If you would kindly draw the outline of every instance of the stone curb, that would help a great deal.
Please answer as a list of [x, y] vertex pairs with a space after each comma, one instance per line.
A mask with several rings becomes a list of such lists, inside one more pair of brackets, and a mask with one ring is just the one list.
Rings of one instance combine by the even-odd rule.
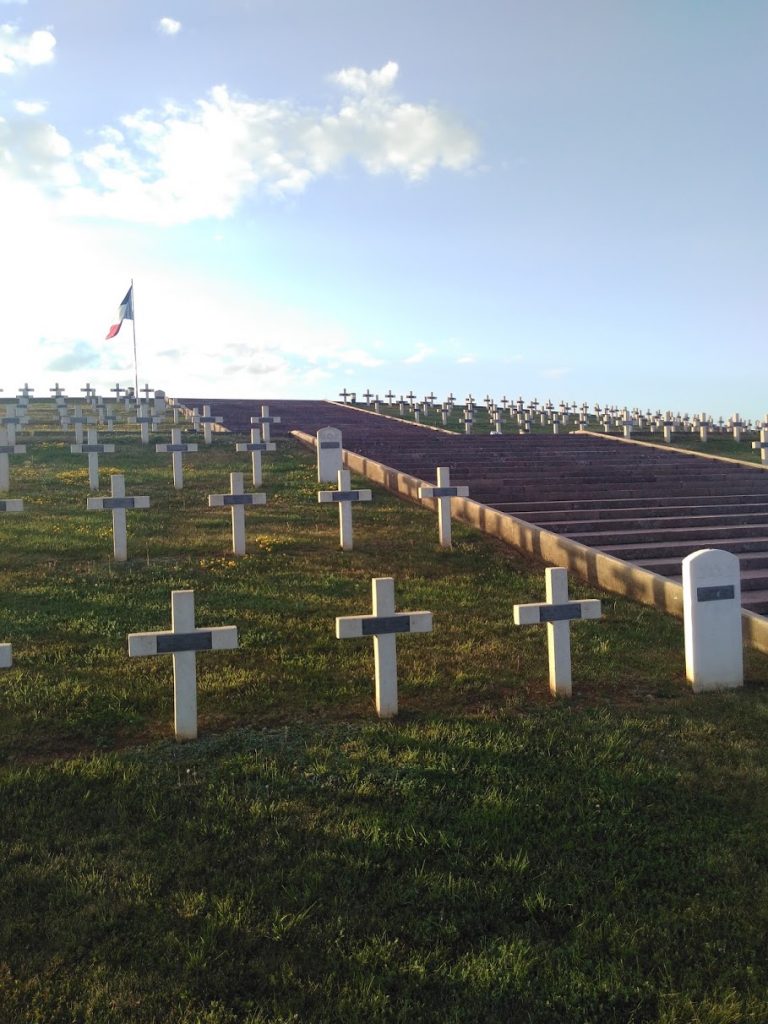
[[[679, 618], [683, 617], [683, 587], [669, 579], [532, 524], [468, 498], [453, 498], [451, 504], [452, 518], [465, 522], [487, 534], [496, 537], [526, 555], [548, 564], [565, 568], [590, 584], [664, 611]], [[417, 489], [429, 483], [343, 448], [343, 463], [354, 472], [413, 502], [435, 509], [435, 499], [419, 499]], [[768, 618], [742, 609], [743, 641], [753, 648], [768, 654]], [[295, 430], [290, 434], [307, 447], [316, 449], [316, 438], [301, 431]]]
[[646, 448], [651, 448], [670, 453], [686, 455], [713, 461], [718, 461], [726, 464], [741, 466], [762, 471], [768, 470], [768, 465], [741, 460], [719, 455], [679, 448], [669, 445], [650, 442], [585, 430], [579, 430], [571, 433], [578, 436], [587, 436], [629, 445], [636, 445]]

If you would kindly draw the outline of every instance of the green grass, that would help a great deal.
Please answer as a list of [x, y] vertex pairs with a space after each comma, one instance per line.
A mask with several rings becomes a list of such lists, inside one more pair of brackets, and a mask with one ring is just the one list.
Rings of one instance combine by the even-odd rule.
[[[768, 823], [768, 659], [748, 651], [745, 690], [694, 698], [685, 687], [681, 623], [571, 580], [572, 594], [603, 598], [603, 621], [573, 626], [574, 699], [567, 703], [548, 696], [545, 629], [512, 626], [512, 604], [543, 598], [543, 569], [458, 523], [450, 554], [438, 548], [434, 515], [374, 488], [374, 503], [355, 509], [355, 551], [340, 552], [336, 511], [317, 504], [313, 456], [288, 441], [263, 462], [268, 505], [246, 513], [249, 555], [231, 556], [228, 512], [207, 507], [207, 494], [228, 489], [228, 472], [251, 466], [226, 435], [185, 462], [185, 491], [172, 490], [170, 459], [119, 435], [109, 466], [125, 473], [128, 494], [151, 494], [152, 509], [129, 514], [129, 563], [112, 563], [109, 514], [85, 512], [86, 459], [70, 455], [62, 436], [37, 428], [26, 457], [12, 460], [12, 495], [25, 497], [26, 513], [0, 516], [0, 640], [14, 643], [14, 667], [0, 675], [0, 899], [0, 1021], [210, 1024], [301, 1022], [646, 1022], [716, 1024], [768, 1020], [766, 827]], [[238, 625], [241, 648], [197, 657], [201, 741], [183, 746], [172, 742], [171, 658], [128, 659], [126, 637], [132, 631], [170, 628], [170, 589], [194, 588], [199, 625]], [[370, 611], [370, 578], [394, 575], [399, 609], [431, 609], [435, 632], [398, 641], [401, 716], [391, 724], [374, 718], [371, 641], [335, 641], [334, 616]]]

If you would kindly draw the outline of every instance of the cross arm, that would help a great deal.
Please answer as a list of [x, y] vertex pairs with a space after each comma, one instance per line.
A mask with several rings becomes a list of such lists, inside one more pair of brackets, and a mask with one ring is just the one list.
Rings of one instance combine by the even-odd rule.
[[179, 653], [185, 651], [220, 650], [238, 648], [237, 626], [224, 626], [207, 629], [196, 629], [186, 633], [167, 631], [128, 634], [128, 656], [149, 656], [168, 653]]
[[336, 617], [336, 638], [343, 639], [365, 637], [390, 634], [407, 633], [424, 633], [432, 631], [432, 613], [428, 611], [418, 611], [406, 613], [398, 613], [388, 616], [365, 615], [340, 617]]

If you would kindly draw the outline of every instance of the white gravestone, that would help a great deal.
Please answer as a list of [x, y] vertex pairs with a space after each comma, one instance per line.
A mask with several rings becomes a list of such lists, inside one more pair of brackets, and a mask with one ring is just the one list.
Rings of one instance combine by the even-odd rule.
[[130, 418], [134, 422], [140, 426], [140, 436], [142, 444], [148, 444], [150, 439], [149, 437], [150, 431], [155, 429], [159, 424], [160, 420], [155, 415], [151, 413], [147, 405], [142, 403], [139, 407], [136, 416]]
[[97, 432], [95, 428], [88, 428], [88, 440], [86, 444], [77, 444], [69, 446], [72, 454], [88, 454], [89, 485], [91, 490], [99, 490], [99, 473], [98, 460], [99, 454], [110, 454], [115, 452], [115, 446], [111, 444], [99, 444], [97, 438]]
[[255, 427], [251, 429], [251, 442], [236, 443], [236, 452], [250, 452], [252, 456], [252, 481], [253, 485], [258, 486], [262, 484], [262, 452], [276, 452], [276, 444], [272, 442], [264, 442], [259, 440], [260, 436], [259, 429]]
[[12, 667], [12, 645], [9, 643], [0, 643], [0, 668], [8, 668]]
[[343, 469], [342, 444], [342, 434], [339, 429], [332, 427], [318, 429], [316, 442], [318, 483], [331, 482], [336, 482], [339, 470]]
[[153, 398], [154, 396], [153, 412], [155, 416], [160, 418], [164, 417], [166, 410], [166, 393], [162, 390], [155, 390]]
[[262, 441], [266, 443], [271, 442], [270, 429], [272, 423], [277, 424], [281, 423], [281, 417], [274, 416], [270, 416], [268, 405], [261, 405], [261, 415], [249, 418], [252, 426], [260, 426]]
[[570, 633], [570, 621], [585, 619], [599, 619], [601, 615], [601, 600], [569, 601], [567, 571], [563, 568], [547, 568], [545, 573], [546, 579], [546, 603], [516, 604], [513, 609], [515, 625], [547, 624], [550, 691], [555, 695], [570, 697], [572, 692]]
[[760, 430], [760, 441], [756, 441], [752, 442], [752, 450], [760, 450], [760, 455], [761, 463], [765, 464], [768, 460], [768, 427], [762, 426]]
[[171, 596], [172, 624], [170, 631], [136, 633], [128, 635], [128, 652], [130, 657], [173, 654], [174, 688], [174, 727], [177, 740], [191, 740], [197, 737], [196, 652], [201, 651], [235, 649], [238, 645], [237, 630], [235, 626], [227, 626], [204, 629], [195, 627], [194, 591], [173, 591]]
[[26, 454], [26, 446], [11, 443], [6, 429], [0, 427], [0, 492], [4, 493], [10, 490], [10, 472], [9, 455]]
[[181, 428], [172, 428], [171, 433], [171, 442], [168, 444], [156, 444], [156, 452], [161, 453], [172, 453], [172, 460], [174, 487], [178, 490], [183, 489], [183, 475], [182, 454], [189, 452], [198, 452], [198, 445], [195, 443], [182, 443], [181, 438]]
[[395, 613], [394, 578], [385, 578], [372, 579], [372, 615], [336, 617], [336, 638], [341, 639], [373, 637], [375, 661], [375, 695], [377, 714], [382, 718], [391, 718], [398, 713], [396, 641], [397, 634], [432, 632], [432, 612], [426, 611]]
[[740, 560], [733, 554], [719, 549], [705, 549], [687, 556], [682, 563], [684, 599], [684, 623], [687, 678], [694, 692], [725, 688], [735, 688], [743, 685], [743, 657], [741, 611]]
[[451, 498], [456, 497], [467, 497], [469, 493], [468, 486], [450, 486], [450, 472], [448, 467], [437, 467], [437, 486], [420, 487], [418, 492], [419, 498], [432, 498], [437, 500], [438, 509], [439, 541], [441, 547], [450, 548], [452, 543], [451, 518]]
[[7, 437], [7, 443], [10, 445], [15, 445], [17, 428], [20, 428], [22, 424], [22, 418], [18, 415], [15, 407], [10, 405], [6, 407], [6, 415], [0, 417], [0, 427], [5, 430]]
[[94, 418], [82, 414], [79, 406], [75, 405], [74, 410], [74, 415], [69, 418], [69, 422], [74, 425], [75, 431], [75, 443], [79, 445], [83, 444], [83, 427], [93, 425], [95, 422]]
[[126, 511], [136, 509], [148, 509], [150, 505], [150, 496], [125, 496], [125, 479], [123, 474], [112, 474], [110, 478], [111, 482], [111, 497], [104, 497], [88, 498], [86, 506], [88, 511], [112, 511], [113, 545], [114, 558], [116, 562], [123, 562], [127, 560], [127, 542]]
[[231, 490], [229, 494], [216, 494], [208, 496], [209, 507], [231, 507], [233, 551], [234, 555], [245, 555], [246, 551], [245, 530], [245, 505], [266, 505], [266, 493], [244, 493], [243, 474], [239, 472], [232, 472], [230, 476]]
[[350, 470], [338, 470], [338, 489], [334, 491], [318, 491], [318, 503], [338, 503], [339, 511], [340, 535], [340, 545], [344, 551], [353, 550], [352, 510], [352, 503], [372, 500], [372, 494], [371, 489], [351, 490]]
[[212, 424], [223, 424], [223, 416], [215, 416], [211, 414], [211, 409], [210, 405], [203, 405], [203, 414], [198, 420], [203, 426], [204, 443], [208, 445], [212, 444]]

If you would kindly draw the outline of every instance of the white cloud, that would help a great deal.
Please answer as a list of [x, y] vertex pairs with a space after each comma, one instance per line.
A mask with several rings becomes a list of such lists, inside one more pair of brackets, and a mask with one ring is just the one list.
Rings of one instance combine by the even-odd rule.
[[471, 364], [476, 363], [477, 360], [475, 356], [471, 355], [459, 357], [456, 361], [457, 364]]
[[176, 35], [180, 30], [182, 26], [179, 21], [169, 17], [162, 17], [158, 23], [158, 30], [162, 33], [171, 36]]
[[435, 353], [435, 349], [429, 347], [423, 344], [419, 344], [416, 351], [404, 359], [403, 363], [411, 365], [422, 363], [422, 362]]
[[17, 100], [14, 105], [16, 110], [21, 113], [32, 116], [40, 114], [46, 111], [48, 104], [44, 101], [33, 101]]
[[37, 30], [28, 35], [21, 35], [16, 27], [9, 24], [2, 24], [0, 28], [0, 74], [12, 74], [24, 66], [36, 66], [53, 61], [56, 39], [49, 30]]
[[359, 164], [372, 175], [394, 172], [413, 182], [425, 179], [437, 166], [457, 171], [473, 164], [478, 148], [471, 134], [435, 107], [402, 102], [391, 92], [399, 69], [393, 62], [374, 72], [351, 67], [335, 74], [334, 82], [346, 90], [335, 112], [304, 110], [289, 101], [257, 101], [232, 95], [222, 84], [188, 108], [168, 102], [159, 110], [142, 109], [101, 130], [97, 144], [80, 152], [64, 152], [61, 136], [49, 125], [49, 160], [27, 165], [23, 148], [17, 149], [14, 129], [7, 129], [0, 146], [0, 156], [19, 178], [62, 185], [60, 194], [70, 215], [109, 217], [164, 225], [231, 216], [243, 198], [260, 192], [280, 196], [302, 193], [315, 178], [340, 170], [348, 160]]
[[561, 379], [572, 373], [572, 369], [565, 367], [553, 367], [542, 370], [542, 377], [549, 379]]

